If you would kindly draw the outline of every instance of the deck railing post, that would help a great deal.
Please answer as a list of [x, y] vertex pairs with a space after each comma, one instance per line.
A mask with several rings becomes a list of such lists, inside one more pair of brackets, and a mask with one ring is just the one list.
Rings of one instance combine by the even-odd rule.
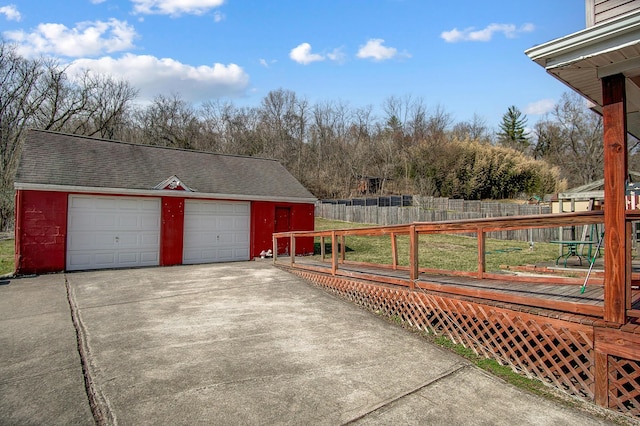
[[295, 262], [295, 237], [292, 233], [290, 236], [290, 260], [291, 266], [293, 266]]
[[398, 262], [397, 242], [397, 238], [396, 234], [392, 232], [390, 235], [391, 240], [392, 260], [392, 264], [393, 270], [397, 270]]
[[478, 279], [483, 279], [486, 267], [485, 244], [486, 240], [485, 233], [483, 228], [477, 228], [477, 235], [478, 265]]
[[604, 320], [622, 324], [626, 322], [627, 297], [628, 293], [627, 289], [630, 285], [630, 266], [627, 262], [627, 252], [630, 248], [626, 222], [625, 189], [628, 169], [627, 158], [626, 92], [625, 85], [625, 77], [622, 73], [602, 78], [604, 147], [604, 198], [606, 203], [604, 214], [605, 229], [604, 242], [605, 249]]
[[595, 370], [594, 379], [594, 402], [600, 406], [608, 408], [609, 404], [608, 368], [609, 370], [608, 361], [608, 354], [595, 350], [594, 363]]
[[418, 278], [418, 236], [415, 225], [411, 225], [410, 228], [410, 288], [415, 288], [415, 282]]
[[337, 241], [337, 236], [335, 231], [332, 231], [331, 236], [331, 244], [332, 266], [332, 275], [335, 276], [337, 272], [338, 266], [338, 262]]
[[320, 246], [321, 255], [321, 259], [324, 263], [326, 254], [325, 251], [325, 238], [326, 237], [322, 236], [320, 238], [320, 242], [321, 248]]
[[273, 257], [273, 262], [275, 265], [277, 258], [277, 237], [273, 236], [273, 245], [272, 249]]

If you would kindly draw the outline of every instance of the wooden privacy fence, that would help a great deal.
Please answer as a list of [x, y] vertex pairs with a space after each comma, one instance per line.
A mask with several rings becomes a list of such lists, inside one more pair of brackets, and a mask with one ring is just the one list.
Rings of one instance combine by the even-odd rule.
[[[320, 203], [316, 204], [315, 215], [326, 219], [385, 226], [390, 226], [418, 222], [435, 222], [530, 215], [549, 214], [551, 209], [547, 206], [459, 200], [443, 198], [424, 197], [415, 199], [420, 205], [405, 207], [391, 206], [387, 207], [352, 205]], [[582, 230], [565, 229], [563, 237], [559, 238], [557, 230], [546, 228], [534, 228], [532, 229], [511, 229], [491, 232], [487, 237], [506, 240], [545, 242], [557, 239], [570, 239], [571, 232], [580, 234]]]
[[[605, 218], [602, 211], [589, 212], [554, 214], [397, 225], [391, 226], [273, 234], [274, 263], [332, 292], [380, 314], [400, 319], [409, 326], [446, 336], [452, 340], [528, 375], [549, 383], [571, 394], [606, 407], [640, 418], [640, 294], [631, 288], [638, 283], [638, 275], [632, 276], [627, 288], [633, 302], [623, 310], [628, 321], [624, 324], [604, 321], [605, 310], [620, 303], [614, 298], [607, 298], [602, 278], [590, 280], [587, 294], [581, 294], [579, 282], [583, 279], [548, 276], [507, 276], [485, 270], [485, 241], [488, 234], [523, 229], [538, 229], [601, 224]], [[419, 267], [420, 242], [427, 235], [441, 233], [475, 235], [477, 248], [476, 271], [457, 271]], [[346, 239], [351, 236], [389, 237], [390, 264], [355, 262], [346, 259]], [[277, 256], [278, 239], [287, 239], [291, 253], [295, 253], [296, 240], [302, 238], [316, 238], [320, 240], [320, 256], [312, 259], [308, 256]], [[408, 264], [399, 262], [399, 235], [408, 240]], [[325, 253], [325, 240], [329, 241], [331, 252]], [[542, 291], [527, 291], [528, 287], [536, 287]]]

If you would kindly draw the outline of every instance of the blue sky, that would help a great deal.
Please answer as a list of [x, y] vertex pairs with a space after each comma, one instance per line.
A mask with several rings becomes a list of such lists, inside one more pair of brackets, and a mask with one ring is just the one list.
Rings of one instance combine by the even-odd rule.
[[568, 89], [527, 58], [523, 50], [585, 28], [585, 0], [486, 1], [470, 0], [435, 1], [427, 0], [77, 0], [54, 1], [34, 0], [0, 0], [0, 31], [4, 40], [18, 44], [21, 53], [28, 57], [53, 56], [72, 70], [91, 69], [128, 79], [140, 92], [139, 101], [148, 100], [159, 94], [177, 93], [195, 105], [209, 99], [230, 100], [240, 106], [257, 106], [268, 92], [279, 88], [292, 90], [312, 103], [334, 101], [357, 107], [372, 105], [376, 112], [388, 96], [405, 97], [420, 100], [429, 108], [442, 107], [456, 122], [472, 119], [475, 113], [495, 129], [509, 105], [514, 105], [527, 114], [530, 127]]

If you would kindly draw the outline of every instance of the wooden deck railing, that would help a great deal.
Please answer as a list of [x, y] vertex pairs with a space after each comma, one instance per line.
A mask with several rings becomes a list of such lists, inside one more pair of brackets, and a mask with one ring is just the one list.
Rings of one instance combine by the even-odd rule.
[[[314, 231], [283, 232], [273, 234], [274, 263], [277, 261], [278, 239], [289, 238], [289, 253], [296, 253], [296, 238], [319, 237], [322, 261], [326, 258], [325, 251], [325, 240], [329, 238], [331, 246], [331, 271], [334, 276], [338, 270], [339, 264], [345, 262], [345, 236], [390, 236], [391, 265], [376, 265], [390, 267], [394, 269], [408, 269], [411, 283], [415, 282], [420, 272], [470, 276], [480, 279], [495, 278], [497, 274], [487, 273], [486, 268], [485, 249], [486, 233], [494, 231], [591, 225], [604, 223], [604, 216], [602, 211], [522, 216], [489, 218], [451, 221], [388, 226], [379, 226], [363, 228]], [[475, 234], [477, 239], [477, 269], [473, 271], [456, 271], [419, 267], [419, 246], [420, 236], [430, 234]], [[399, 266], [397, 236], [409, 235], [409, 266]], [[291, 265], [295, 264], [295, 256], [290, 256]], [[545, 278], [546, 282], [551, 278]]]

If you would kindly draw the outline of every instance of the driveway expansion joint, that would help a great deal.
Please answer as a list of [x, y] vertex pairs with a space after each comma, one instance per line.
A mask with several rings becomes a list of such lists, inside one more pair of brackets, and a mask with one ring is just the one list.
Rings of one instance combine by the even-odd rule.
[[86, 392], [92, 415], [97, 426], [114, 425], [118, 423], [109, 407], [109, 403], [106, 399], [96, 387], [91, 374], [90, 359], [90, 352], [86, 336], [85, 328], [80, 317], [74, 294], [65, 273], [65, 285], [70, 311], [71, 317], [76, 334], [78, 352], [80, 357]]
[[417, 393], [418, 392], [429, 387], [434, 384], [453, 375], [454, 375], [463, 370], [471, 367], [471, 364], [462, 363], [457, 363], [443, 373], [432, 379], [408, 391], [394, 397], [388, 399], [377, 404], [370, 409], [363, 413], [343, 423], [342, 426], [353, 424], [358, 421], [400, 400]]

